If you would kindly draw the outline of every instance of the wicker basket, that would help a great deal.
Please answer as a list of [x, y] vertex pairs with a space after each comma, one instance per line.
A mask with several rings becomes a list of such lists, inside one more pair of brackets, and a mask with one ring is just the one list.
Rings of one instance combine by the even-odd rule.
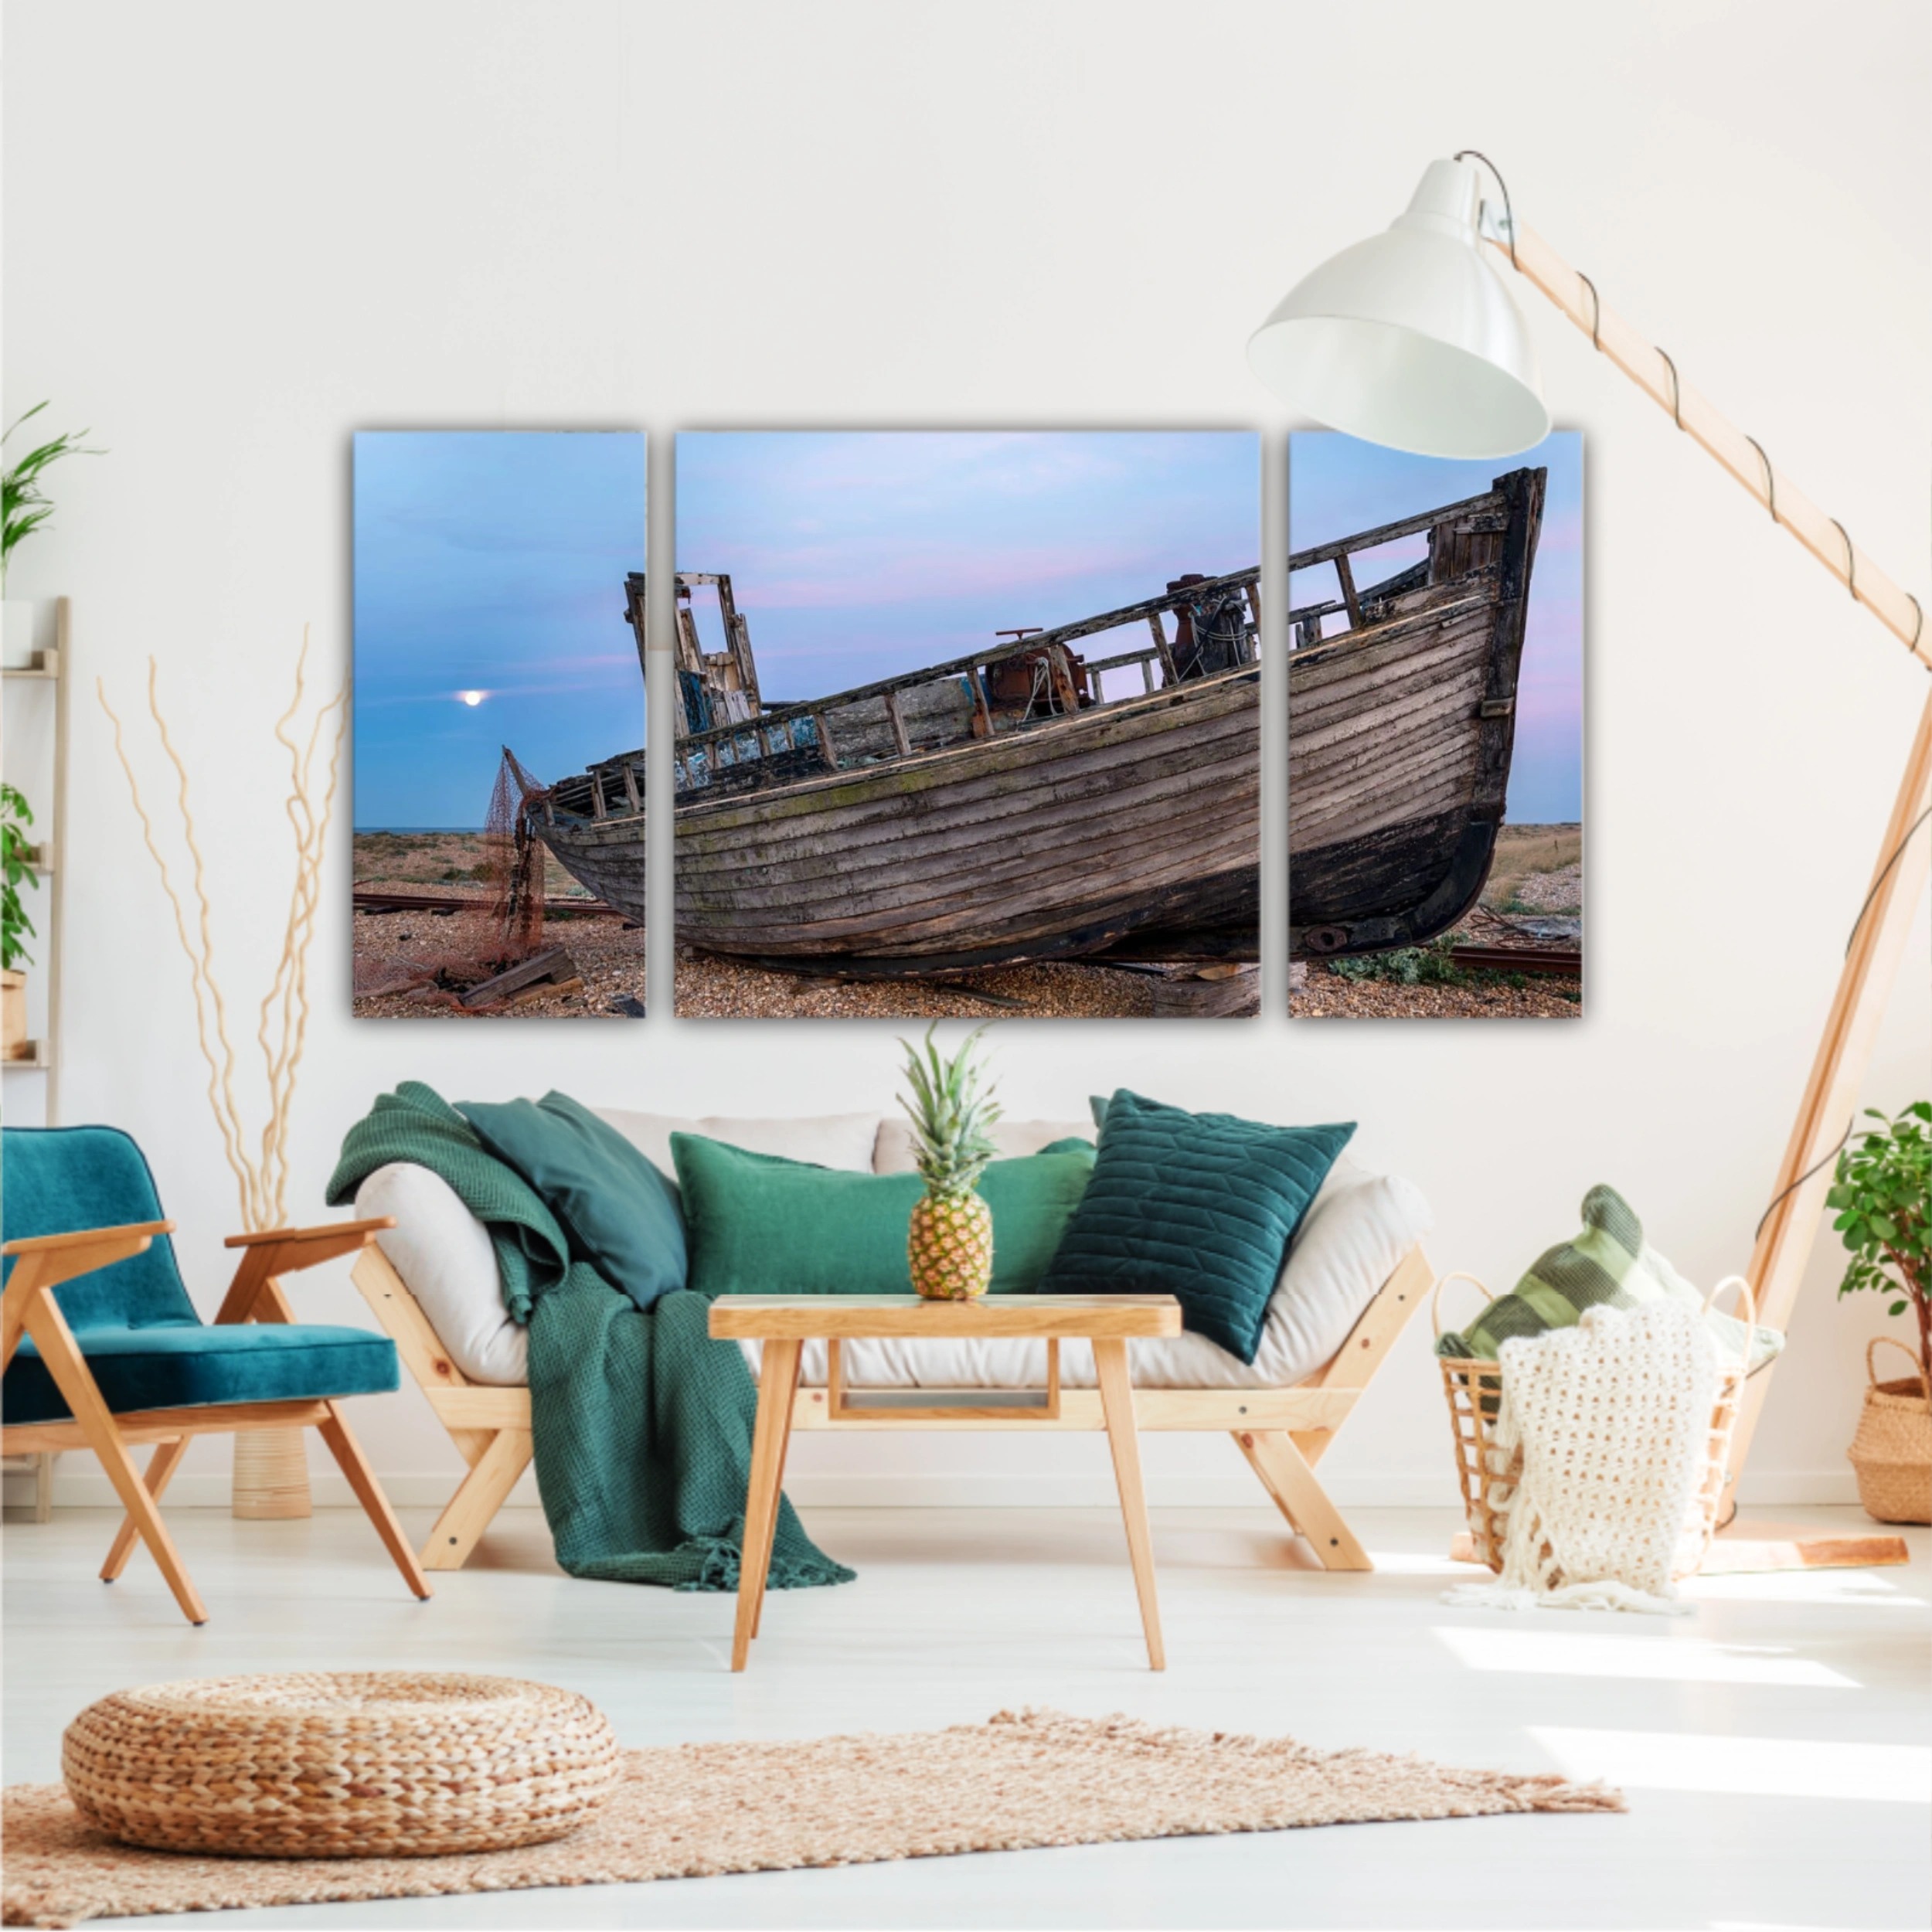
[[[1932, 1524], [1932, 1389], [1914, 1352], [1893, 1336], [1878, 1336], [1867, 1344], [1868, 1385], [1858, 1428], [1848, 1454], [1855, 1468], [1861, 1504], [1869, 1515], [1883, 1522]], [[1889, 1344], [1906, 1354], [1914, 1371], [1910, 1378], [1879, 1382], [1872, 1353], [1880, 1344]]]
[[619, 1752], [609, 1723], [583, 1698], [548, 1685], [469, 1674], [373, 1673], [261, 1675], [182, 1682], [117, 1692], [85, 1709], [66, 1732], [62, 1762], [67, 1789], [81, 1816], [101, 1832], [131, 1844], [166, 1851], [290, 1858], [371, 1857], [487, 1852], [539, 1843], [566, 1835], [601, 1807], [619, 1777]]
[[[1475, 1558], [1500, 1575], [1508, 1530], [1509, 1507], [1522, 1475], [1522, 1454], [1520, 1445], [1506, 1457], [1494, 1444], [1494, 1430], [1502, 1387], [1500, 1365], [1493, 1360], [1438, 1357], [1454, 1440], [1458, 1471]], [[1672, 1575], [1679, 1580], [1696, 1573], [1710, 1545], [1729, 1477], [1728, 1458], [1741, 1390], [1747, 1376], [1746, 1359], [1721, 1361], [1717, 1393], [1700, 1480], [1693, 1494], [1673, 1562]], [[1755, 1308], [1748, 1284], [1739, 1276], [1719, 1282], [1705, 1300], [1707, 1310], [1726, 1286], [1736, 1286], [1747, 1331], [1755, 1321]], [[1459, 1271], [1440, 1277], [1431, 1301], [1432, 1321], [1438, 1338], [1442, 1332], [1438, 1307], [1442, 1291], [1451, 1281], [1468, 1281], [1489, 1301], [1495, 1298], [1477, 1277]]]

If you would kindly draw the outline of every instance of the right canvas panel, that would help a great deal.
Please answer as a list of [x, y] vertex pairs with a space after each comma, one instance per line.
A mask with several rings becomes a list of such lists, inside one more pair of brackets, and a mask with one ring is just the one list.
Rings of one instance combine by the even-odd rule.
[[1290, 1013], [1298, 1018], [1577, 1018], [1583, 1010], [1583, 451], [1579, 433], [1558, 430], [1523, 456], [1499, 463], [1419, 457], [1332, 432], [1295, 433], [1290, 444], [1289, 724]]

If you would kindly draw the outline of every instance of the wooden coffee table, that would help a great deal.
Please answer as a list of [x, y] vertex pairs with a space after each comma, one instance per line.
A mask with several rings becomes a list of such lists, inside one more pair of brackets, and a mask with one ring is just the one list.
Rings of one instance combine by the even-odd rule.
[[[872, 1427], [890, 1420], [927, 1426], [953, 1419], [979, 1427], [1008, 1420], [1022, 1426], [1059, 1413], [1059, 1343], [1070, 1338], [1090, 1342], [1151, 1668], [1165, 1668], [1126, 1345], [1130, 1338], [1177, 1336], [1182, 1329], [1179, 1303], [1168, 1295], [1074, 1296], [1009, 1295], [973, 1301], [927, 1301], [916, 1296], [722, 1296], [711, 1305], [709, 1331], [715, 1338], [761, 1342], [761, 1367], [731, 1669], [742, 1672], [758, 1631], [775, 1532], [802, 1348], [810, 1340], [828, 1342], [828, 1426], [863, 1419]], [[1044, 1338], [1048, 1345], [1048, 1382], [1043, 1396], [967, 1391], [962, 1402], [947, 1402], [941, 1392], [917, 1392], [909, 1405], [884, 1390], [854, 1398], [843, 1384], [840, 1345], [849, 1339]]]

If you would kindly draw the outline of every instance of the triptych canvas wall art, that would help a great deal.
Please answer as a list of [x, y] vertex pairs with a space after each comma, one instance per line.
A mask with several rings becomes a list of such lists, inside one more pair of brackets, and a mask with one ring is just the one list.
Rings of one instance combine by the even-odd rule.
[[[1576, 1016], [1582, 1009], [1581, 447], [1564, 432], [1509, 464], [1437, 462], [1318, 432], [1290, 439], [1284, 661], [1264, 665], [1259, 438], [1240, 431], [732, 432], [679, 435], [668, 650], [676, 1013], [685, 1017], [1236, 1017], [1260, 1012], [1262, 798], [1286, 792], [1291, 1012], [1298, 1017]], [[645, 439], [631, 434], [382, 431], [355, 447], [355, 1011], [369, 1015], [641, 1016], [645, 1007], [646, 595]], [[1283, 675], [1290, 728], [1284, 768], [1263, 770], [1261, 706]]]

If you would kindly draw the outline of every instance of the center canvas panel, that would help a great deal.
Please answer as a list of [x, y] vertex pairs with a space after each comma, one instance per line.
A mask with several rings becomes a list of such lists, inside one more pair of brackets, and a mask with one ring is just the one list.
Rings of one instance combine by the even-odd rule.
[[1243, 432], [735, 432], [680, 434], [677, 447], [675, 792], [676, 1009], [682, 1016], [1224, 1016], [1258, 1010], [1259, 694], [1259, 440]]

